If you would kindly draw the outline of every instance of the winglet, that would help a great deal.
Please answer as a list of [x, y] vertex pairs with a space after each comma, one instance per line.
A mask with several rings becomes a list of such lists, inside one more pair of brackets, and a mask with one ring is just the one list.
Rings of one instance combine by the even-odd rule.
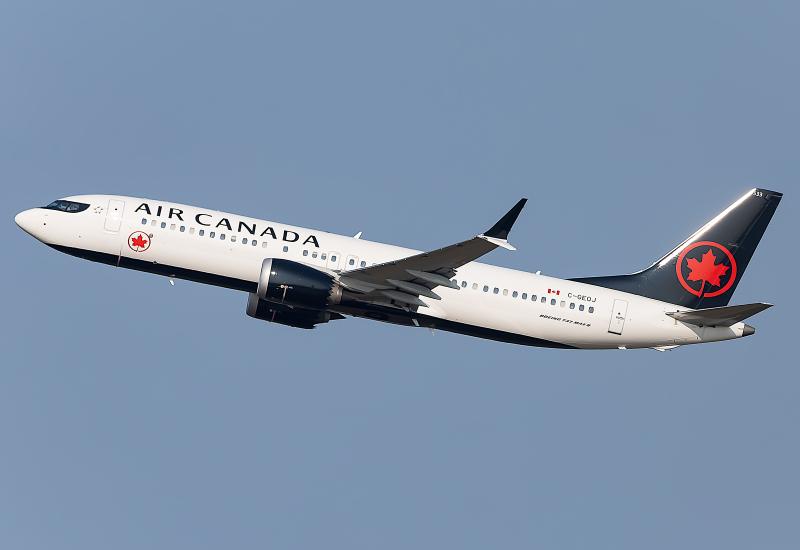
[[479, 235], [478, 237], [491, 243], [497, 246], [505, 248], [512, 251], [516, 251], [516, 248], [509, 244], [505, 239], [501, 239], [492, 237], [488, 237], [485, 235]]
[[523, 198], [490, 229], [483, 234], [486, 237], [498, 239], [507, 240], [508, 235], [513, 225], [517, 219], [522, 209], [527, 201], [527, 199]]

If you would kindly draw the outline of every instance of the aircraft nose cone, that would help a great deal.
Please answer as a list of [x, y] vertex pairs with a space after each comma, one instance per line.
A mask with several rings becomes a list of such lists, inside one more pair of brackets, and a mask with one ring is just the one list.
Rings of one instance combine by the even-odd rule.
[[755, 329], [752, 326], [745, 324], [743, 330], [742, 337], [751, 335], [755, 333]]
[[28, 233], [32, 234], [34, 223], [34, 215], [33, 210], [26, 210], [16, 215], [15, 219], [15, 223], [22, 229]]

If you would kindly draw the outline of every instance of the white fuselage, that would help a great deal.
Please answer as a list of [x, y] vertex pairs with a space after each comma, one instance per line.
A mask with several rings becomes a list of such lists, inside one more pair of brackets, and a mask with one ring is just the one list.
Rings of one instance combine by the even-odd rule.
[[[76, 214], [43, 209], [31, 209], [18, 215], [16, 223], [40, 241], [66, 252], [91, 259], [114, 257], [117, 265], [130, 266], [129, 260], [145, 262], [160, 269], [138, 269], [255, 292], [264, 258], [281, 258], [343, 273], [350, 270], [405, 258], [419, 251], [304, 228], [177, 204], [131, 197], [89, 195], [66, 198], [91, 205], [87, 210]], [[729, 327], [701, 327], [682, 323], [665, 314], [686, 308], [624, 292], [471, 261], [458, 269], [455, 278], [460, 290], [437, 286], [441, 300], [421, 298], [430, 307], [420, 308], [419, 315], [474, 327], [544, 340], [583, 349], [660, 348], [741, 337], [745, 326], [742, 322]], [[129, 246], [129, 236], [139, 230], [152, 238], [146, 249], [138, 252]], [[186, 272], [209, 276], [186, 276]], [[122, 215], [113, 213], [114, 205]]]

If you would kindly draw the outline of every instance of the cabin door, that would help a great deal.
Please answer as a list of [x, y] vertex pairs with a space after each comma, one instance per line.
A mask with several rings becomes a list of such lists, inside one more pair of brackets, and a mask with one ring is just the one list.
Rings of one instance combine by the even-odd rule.
[[104, 226], [105, 232], [117, 233], [120, 229], [125, 202], [122, 201], [111, 199], [109, 203]]
[[623, 330], [623, 327], [625, 322], [628, 303], [627, 301], [618, 299], [614, 301], [611, 318], [608, 330], [608, 332], [621, 335]]

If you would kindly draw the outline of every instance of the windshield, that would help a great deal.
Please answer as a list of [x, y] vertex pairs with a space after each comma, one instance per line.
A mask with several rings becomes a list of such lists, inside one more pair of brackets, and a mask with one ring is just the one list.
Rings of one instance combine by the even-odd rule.
[[57, 200], [44, 207], [43, 208], [68, 212], [72, 213], [81, 212], [87, 209], [91, 205], [83, 203], [73, 202], [62, 200]]

